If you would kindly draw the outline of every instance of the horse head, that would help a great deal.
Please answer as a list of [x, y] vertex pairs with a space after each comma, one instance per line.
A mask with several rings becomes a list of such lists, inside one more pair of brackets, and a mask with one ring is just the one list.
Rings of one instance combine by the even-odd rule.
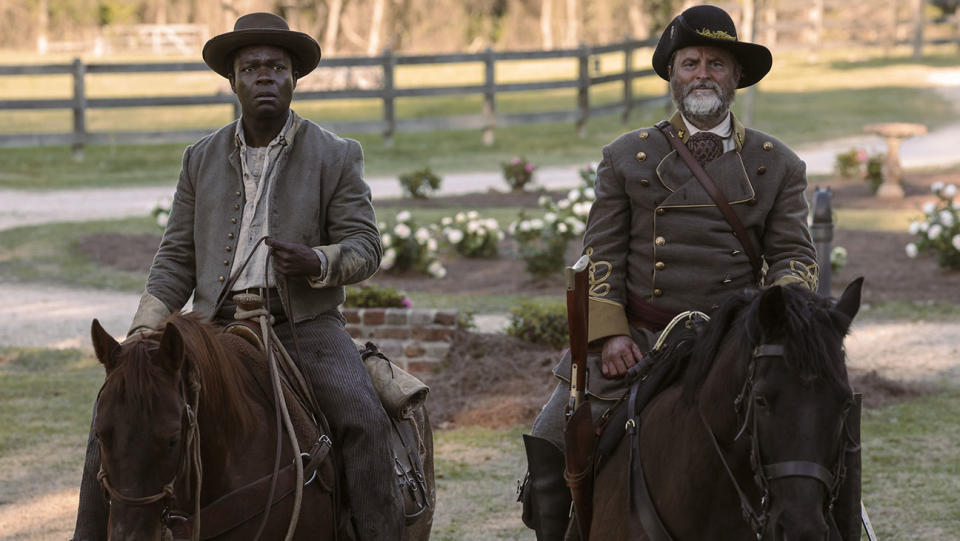
[[111, 504], [108, 530], [110, 539], [160, 540], [163, 527], [162, 520], [174, 496], [174, 482], [187, 468], [187, 453], [196, 419], [188, 397], [194, 392], [184, 386], [185, 352], [183, 340], [176, 324], [168, 324], [157, 340], [154, 336], [137, 336], [120, 344], [94, 319], [92, 325], [92, 341], [98, 360], [105, 366], [106, 378], [99, 395], [93, 430], [99, 443], [101, 467], [98, 477]]
[[744, 383], [735, 402], [740, 426], [737, 437], [750, 440], [750, 466], [762, 499], [753, 526], [763, 539], [775, 541], [827, 541], [836, 529], [830, 512], [844, 476], [844, 456], [851, 442], [846, 426], [846, 415], [853, 402], [853, 394], [847, 378], [843, 340], [859, 308], [862, 278], [848, 286], [837, 303], [810, 293], [773, 287], [762, 292], [747, 314], [747, 346], [751, 348]]

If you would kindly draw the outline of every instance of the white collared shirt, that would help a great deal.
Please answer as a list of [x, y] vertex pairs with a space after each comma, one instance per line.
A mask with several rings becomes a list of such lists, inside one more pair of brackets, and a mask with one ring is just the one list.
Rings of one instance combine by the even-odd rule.
[[733, 128], [732, 115], [728, 112], [724, 120], [709, 130], [701, 130], [695, 126], [681, 114], [690, 136], [702, 131], [705, 131], [716, 134], [722, 138], [723, 148], [724, 153], [728, 152], [736, 147], [735, 141], [733, 135]]
[[257, 244], [258, 239], [269, 234], [269, 196], [277, 175], [277, 159], [287, 142], [287, 135], [294, 123], [295, 113], [291, 110], [283, 127], [278, 135], [264, 147], [250, 147], [246, 144], [242, 124], [242, 118], [237, 122], [236, 141], [239, 149], [245, 198], [234, 264], [234, 269], [238, 269], [247, 260], [256, 245], [256, 250], [233, 286], [234, 290], [258, 287], [276, 287], [276, 277], [272, 264], [268, 269], [266, 265], [269, 248], [263, 243]]

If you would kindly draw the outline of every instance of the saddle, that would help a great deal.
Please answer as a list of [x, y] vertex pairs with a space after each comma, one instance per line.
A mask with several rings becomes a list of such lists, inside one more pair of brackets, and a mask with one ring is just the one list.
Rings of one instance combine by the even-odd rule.
[[[390, 420], [393, 429], [390, 436], [393, 466], [404, 501], [404, 512], [407, 525], [413, 524], [429, 507], [429, 494], [422, 463], [423, 445], [419, 440], [414, 413], [423, 406], [430, 388], [420, 380], [391, 361], [371, 341], [364, 344], [353, 340], [379, 398]], [[230, 323], [225, 327], [224, 332], [240, 337], [261, 351], [265, 350], [258, 323], [250, 319], [240, 319]], [[313, 404], [310, 388], [303, 381], [296, 366], [281, 363], [283, 377], [289, 382], [300, 382], [300, 386], [288, 384], [289, 388], [296, 389], [297, 399], [302, 405]], [[282, 352], [275, 351], [277, 359], [283, 358]], [[275, 343], [271, 345], [276, 351], [281, 345]], [[316, 412], [318, 417], [322, 417], [322, 412]]]

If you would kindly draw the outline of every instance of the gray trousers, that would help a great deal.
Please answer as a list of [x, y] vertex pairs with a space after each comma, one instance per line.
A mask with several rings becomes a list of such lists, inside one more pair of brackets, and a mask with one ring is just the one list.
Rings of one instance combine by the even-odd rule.
[[[569, 398], [570, 354], [568, 350], [554, 369], [554, 373], [560, 381], [549, 399], [535, 420], [532, 430], [532, 435], [545, 439], [557, 445], [561, 450], [565, 449], [564, 436], [566, 406]], [[615, 405], [617, 400], [627, 392], [629, 388], [624, 378], [609, 379], [602, 375], [600, 351], [593, 351], [587, 355], [588, 379], [587, 388], [593, 419], [596, 424], [604, 411]], [[631, 337], [643, 353], [656, 341], [657, 334], [643, 329], [631, 329]]]
[[[297, 339], [301, 356], [301, 369], [313, 388], [316, 400], [331, 426], [333, 442], [343, 468], [348, 499], [353, 515], [353, 522], [359, 541], [388, 541], [401, 539], [404, 527], [402, 499], [393, 465], [390, 444], [390, 422], [370, 381], [357, 350], [345, 329], [343, 316], [337, 311], [330, 311], [314, 319], [296, 324]], [[91, 427], [81, 485], [77, 521], [74, 537], [76, 541], [105, 541], [108, 509], [96, 477], [99, 467], [99, 447]], [[278, 337], [293, 357], [296, 353], [289, 323], [279, 323], [274, 327]]]

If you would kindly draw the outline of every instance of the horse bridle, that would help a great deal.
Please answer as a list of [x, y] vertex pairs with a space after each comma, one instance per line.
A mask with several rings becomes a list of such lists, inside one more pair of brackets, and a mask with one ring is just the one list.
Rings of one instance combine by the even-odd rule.
[[856, 445], [856, 441], [848, 432], [846, 419], [847, 413], [853, 402], [852, 394], [841, 412], [841, 432], [847, 440], [839, 449], [835, 466], [832, 470], [816, 462], [808, 461], [787, 461], [770, 464], [761, 464], [758, 421], [753, 407], [756, 400], [755, 383], [758, 360], [766, 358], [784, 358], [784, 347], [779, 344], [761, 344], [754, 348], [741, 391], [734, 401], [734, 407], [738, 415], [743, 415], [743, 421], [733, 441], [737, 440], [745, 433], [749, 433], [751, 442], [750, 462], [754, 480], [761, 492], [760, 511], [756, 510], [737, 481], [720, 447], [717, 438], [698, 405], [698, 412], [718, 455], [739, 496], [743, 516], [753, 529], [757, 539], [761, 539], [769, 518], [769, 481], [789, 477], [804, 477], [818, 480], [824, 485], [829, 496], [827, 511], [832, 510], [846, 473], [844, 454], [850, 450], [848, 443]]
[[[181, 423], [181, 440], [178, 464], [172, 479], [157, 492], [148, 496], [134, 497], [126, 496], [111, 485], [101, 462], [97, 477], [108, 501], [117, 501], [129, 506], [140, 507], [163, 501], [163, 508], [161, 512], [161, 523], [166, 527], [171, 518], [184, 518], [170, 515], [169, 504], [173, 499], [176, 480], [190, 471], [192, 464], [195, 477], [194, 498], [197, 514], [200, 506], [200, 487], [202, 480], [202, 464], [200, 459], [199, 430], [196, 413], [199, 401], [200, 389], [199, 377], [192, 369], [187, 377], [190, 392], [181, 381], [180, 392], [184, 407], [185, 422]], [[194, 540], [198, 539], [199, 529], [194, 534]]]

